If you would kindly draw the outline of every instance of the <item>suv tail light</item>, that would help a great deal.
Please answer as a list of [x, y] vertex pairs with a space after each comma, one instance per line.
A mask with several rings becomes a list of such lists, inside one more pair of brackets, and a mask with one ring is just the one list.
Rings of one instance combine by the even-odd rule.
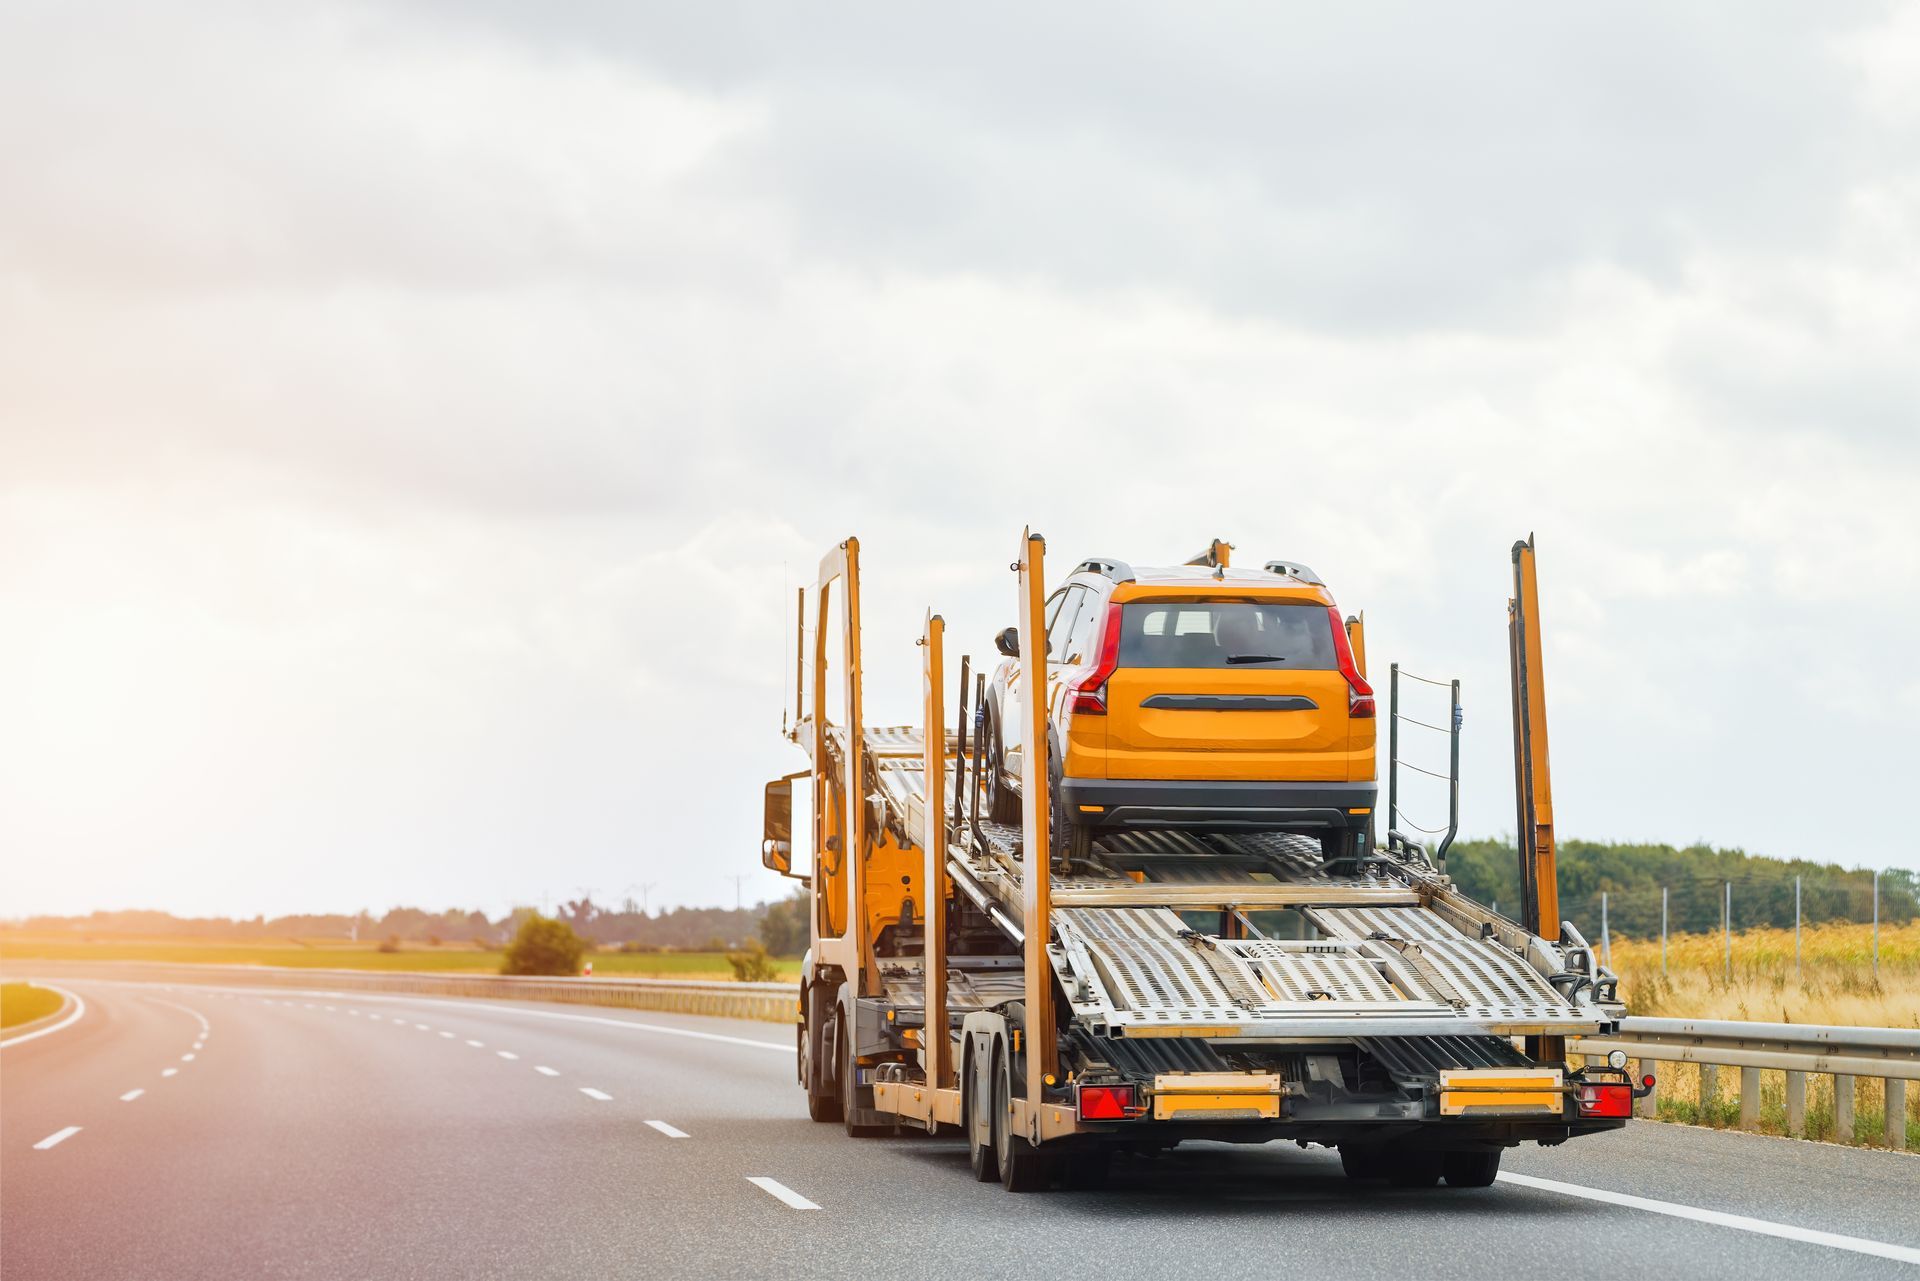
[[1328, 609], [1339, 670], [1349, 685], [1349, 718], [1374, 718], [1376, 714], [1374, 691], [1359, 671], [1339, 608], [1331, 605]]
[[1100, 648], [1095, 667], [1067, 683], [1070, 699], [1070, 711], [1075, 714], [1106, 715], [1105, 684], [1117, 669], [1121, 630], [1121, 608], [1111, 602], [1105, 607]]
[[1578, 1089], [1578, 1107], [1581, 1117], [1608, 1118], [1628, 1118], [1631, 1114], [1632, 1086], [1626, 1083], [1616, 1084], [1581, 1084]]
[[1078, 1119], [1085, 1121], [1110, 1120], [1124, 1120], [1136, 1112], [1136, 1093], [1134, 1084], [1104, 1086], [1080, 1085], [1076, 1092], [1076, 1109]]

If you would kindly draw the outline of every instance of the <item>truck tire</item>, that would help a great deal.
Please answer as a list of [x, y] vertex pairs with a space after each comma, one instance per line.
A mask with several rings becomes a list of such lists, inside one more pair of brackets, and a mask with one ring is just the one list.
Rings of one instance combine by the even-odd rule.
[[1383, 1178], [1388, 1174], [1382, 1151], [1378, 1146], [1362, 1146], [1351, 1144], [1343, 1144], [1338, 1148], [1343, 1170], [1348, 1179], [1354, 1181], [1368, 1181]]
[[1050, 1157], [1042, 1154], [1027, 1138], [1012, 1133], [1010, 1121], [1011, 1080], [1009, 1068], [1003, 1051], [998, 1055], [994, 1074], [993, 1131], [1000, 1181], [1008, 1192], [1022, 1193], [1040, 1190], [1048, 1181]]
[[807, 991], [807, 1019], [801, 1028], [799, 1036], [799, 1067], [810, 1119], [816, 1122], [829, 1123], [842, 1120], [838, 1090], [829, 1088], [827, 1082], [814, 1079], [822, 1074], [814, 1070], [822, 1061], [820, 1037], [826, 1034], [830, 1025], [820, 1008], [827, 1003], [823, 989], [815, 987]]
[[983, 1113], [983, 1108], [991, 1108], [990, 1099], [983, 1097], [983, 1091], [974, 1087], [972, 1064], [970, 1060], [962, 1077], [965, 1107], [965, 1126], [968, 1139], [970, 1166], [977, 1181], [983, 1183], [997, 1182], [999, 1178], [998, 1160], [993, 1141], [994, 1130], [991, 1116]]
[[1490, 1186], [1497, 1177], [1502, 1155], [1500, 1148], [1489, 1151], [1455, 1151], [1445, 1153], [1443, 1159], [1443, 1175], [1448, 1186], [1477, 1188]]
[[844, 1011], [834, 1020], [834, 1047], [838, 1056], [837, 1065], [838, 1108], [847, 1136], [854, 1138], [870, 1138], [892, 1133], [894, 1126], [858, 1122], [855, 1118], [868, 1109], [862, 1101], [857, 1081], [857, 1067], [852, 1030], [845, 1025]]
[[1436, 1151], [1413, 1150], [1409, 1151], [1390, 1151], [1386, 1158], [1389, 1179], [1393, 1186], [1405, 1188], [1426, 1188], [1434, 1186], [1439, 1180], [1443, 1171], [1443, 1154]]

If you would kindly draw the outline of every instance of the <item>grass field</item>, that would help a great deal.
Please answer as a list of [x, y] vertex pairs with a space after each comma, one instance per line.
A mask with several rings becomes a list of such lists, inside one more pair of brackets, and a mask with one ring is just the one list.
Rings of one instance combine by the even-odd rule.
[[[170, 938], [93, 940], [0, 933], [0, 957], [18, 960], [118, 960], [181, 963], [410, 971], [499, 973], [503, 953], [464, 945], [430, 946], [405, 945], [397, 952], [380, 952], [372, 942], [354, 943], [338, 940], [261, 940], [238, 942]], [[630, 953], [603, 951], [590, 954], [596, 975], [698, 979], [732, 979], [732, 972], [722, 952]], [[778, 960], [780, 978], [798, 977], [798, 960]]]
[[[1792, 929], [1755, 929], [1733, 935], [1731, 980], [1726, 976], [1725, 945], [1721, 935], [1670, 935], [1664, 973], [1659, 939], [1612, 939], [1612, 963], [1632, 1015], [1920, 1028], [1920, 922], [1882, 928], [1878, 974], [1871, 964], [1871, 925], [1829, 924], [1803, 928], [1798, 966]], [[1709, 1093], [1697, 1066], [1665, 1064], [1656, 1100], [1661, 1118], [1728, 1129], [1738, 1124], [1740, 1072], [1732, 1068], [1720, 1069]], [[1883, 1143], [1886, 1125], [1884, 1087], [1879, 1079], [1859, 1078], [1855, 1085], [1856, 1142]], [[1808, 1076], [1807, 1137], [1836, 1139], [1834, 1077]], [[1763, 1070], [1760, 1081], [1760, 1130], [1785, 1134], [1785, 1073]], [[1920, 1150], [1920, 1089], [1910, 1088], [1905, 1128], [1909, 1150]]]
[[55, 992], [26, 983], [0, 983], [0, 1029], [10, 1028], [35, 1021], [59, 1011], [64, 999]]

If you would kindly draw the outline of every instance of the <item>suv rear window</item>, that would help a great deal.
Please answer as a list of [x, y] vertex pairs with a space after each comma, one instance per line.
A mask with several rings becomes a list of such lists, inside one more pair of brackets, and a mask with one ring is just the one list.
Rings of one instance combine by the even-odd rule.
[[1131, 602], [1123, 605], [1119, 665], [1138, 668], [1218, 668], [1244, 665], [1250, 669], [1335, 670], [1337, 666], [1329, 614], [1323, 605], [1226, 600]]

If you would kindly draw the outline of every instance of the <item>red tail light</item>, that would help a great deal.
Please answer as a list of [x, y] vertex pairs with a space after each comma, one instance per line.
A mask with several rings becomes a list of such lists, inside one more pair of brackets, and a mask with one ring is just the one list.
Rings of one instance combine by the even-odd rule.
[[1584, 1117], [1607, 1118], [1628, 1118], [1631, 1114], [1632, 1086], [1624, 1084], [1584, 1084], [1579, 1087], [1578, 1103], [1580, 1115]]
[[1100, 649], [1095, 666], [1089, 671], [1069, 681], [1070, 709], [1074, 714], [1107, 715], [1104, 685], [1117, 669], [1121, 629], [1121, 607], [1110, 602], [1106, 607]]
[[1354, 718], [1374, 718], [1376, 714], [1374, 691], [1359, 671], [1339, 608], [1331, 605], [1328, 611], [1331, 624], [1337, 661], [1341, 673], [1349, 685], [1349, 717]]
[[1077, 1091], [1077, 1115], [1080, 1120], [1124, 1120], [1135, 1111], [1135, 1087], [1130, 1084], [1112, 1086], [1080, 1086]]

